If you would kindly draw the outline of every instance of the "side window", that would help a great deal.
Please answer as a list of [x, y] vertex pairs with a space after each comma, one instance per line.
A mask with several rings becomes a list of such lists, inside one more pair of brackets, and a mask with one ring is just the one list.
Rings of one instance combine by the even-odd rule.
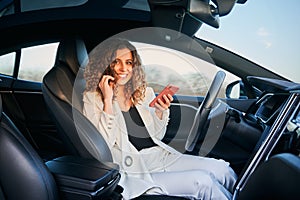
[[149, 86], [153, 88], [156, 93], [159, 93], [166, 85], [170, 83], [175, 85], [179, 87], [178, 95], [195, 96], [205, 96], [211, 84], [214, 77], [218, 70], [222, 70], [226, 73], [226, 77], [221, 89], [219, 93], [219, 97], [225, 98], [225, 92], [227, 85], [235, 81], [240, 80], [239, 78], [232, 74], [219, 68], [215, 65], [203, 60], [187, 54], [177, 51], [166, 48], [136, 43], [137, 47], [143, 63], [146, 74], [146, 79]]
[[15, 59], [16, 57], [16, 53], [14, 52], [0, 56], [0, 73], [4, 75], [11, 76], [13, 75]]
[[49, 43], [51, 44], [46, 44], [32, 47], [24, 48], [21, 51], [21, 55], [20, 66], [18, 75], [18, 79], [37, 82], [42, 82], [43, 76], [53, 67], [55, 60], [58, 43]]

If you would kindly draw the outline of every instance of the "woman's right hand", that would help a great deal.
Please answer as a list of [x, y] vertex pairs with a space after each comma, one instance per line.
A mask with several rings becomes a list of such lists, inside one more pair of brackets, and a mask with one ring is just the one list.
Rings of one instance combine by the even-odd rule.
[[113, 80], [114, 82], [114, 77], [113, 77], [109, 75], [104, 75], [100, 81], [98, 85], [102, 93], [104, 101], [109, 101], [111, 102], [113, 98], [114, 85]]

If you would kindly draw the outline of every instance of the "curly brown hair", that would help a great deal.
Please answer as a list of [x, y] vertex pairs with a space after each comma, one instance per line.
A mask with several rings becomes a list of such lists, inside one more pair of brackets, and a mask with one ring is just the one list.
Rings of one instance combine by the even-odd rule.
[[[134, 105], [135, 105], [144, 99], [145, 95], [146, 85], [145, 77], [145, 73], [143, 69], [141, 59], [136, 49], [128, 40], [120, 38], [111, 38], [102, 42], [93, 49], [89, 54], [89, 62], [85, 68], [84, 77], [86, 81], [86, 85], [85, 92], [92, 91], [97, 91], [103, 99], [102, 93], [98, 85], [103, 76], [108, 74], [109, 75], [114, 76], [113, 63], [115, 62], [116, 54], [117, 50], [126, 48], [130, 50], [133, 58], [133, 75], [131, 79], [126, 83], [125, 88], [126, 97], [131, 99]], [[115, 89], [117, 93], [117, 86]]]

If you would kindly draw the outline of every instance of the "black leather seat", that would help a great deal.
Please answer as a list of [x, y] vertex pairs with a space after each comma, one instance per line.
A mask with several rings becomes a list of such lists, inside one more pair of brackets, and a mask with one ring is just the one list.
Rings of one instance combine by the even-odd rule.
[[300, 177], [300, 157], [289, 153], [282, 153], [272, 157], [267, 161], [261, 164], [254, 172], [250, 177], [245, 186], [238, 195], [237, 200], [276, 200], [283, 200], [281, 199], [290, 200], [294, 200], [299, 199], [300, 195], [299, 185]]
[[0, 168], [0, 199], [19, 199], [42, 200], [52, 200], [59, 199], [58, 190], [54, 178], [42, 160], [37, 153], [8, 117], [2, 111], [2, 101], [0, 95]]
[[[88, 59], [87, 51], [84, 42], [79, 39], [67, 39], [60, 42], [57, 53], [56, 61], [54, 67], [45, 75], [43, 80], [42, 89], [45, 100], [50, 112], [52, 115], [62, 139], [70, 153], [70, 154], [88, 158], [95, 158], [102, 161], [112, 161], [112, 157], [109, 149], [104, 140], [101, 136], [98, 131], [87, 118], [84, 117], [81, 112], [82, 108], [82, 95], [85, 85], [83, 77], [84, 66]], [[77, 74], [78, 78], [76, 79]]]

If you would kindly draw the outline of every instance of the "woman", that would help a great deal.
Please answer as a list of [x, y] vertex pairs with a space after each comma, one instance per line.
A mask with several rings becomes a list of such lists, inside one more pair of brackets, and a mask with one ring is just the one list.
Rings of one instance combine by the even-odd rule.
[[192, 199], [230, 199], [234, 184], [236, 180], [236, 175], [226, 161], [183, 154], [172, 148], [161, 141], [165, 133], [167, 124], [169, 119], [169, 109], [170, 103], [173, 99], [171, 95], [165, 96], [156, 103], [154, 107], [149, 107], [149, 104], [155, 96], [153, 89], [146, 86], [145, 75], [142, 67], [141, 60], [136, 49], [131, 43], [126, 40], [116, 38], [107, 40], [92, 51], [90, 55], [90, 61], [85, 71], [86, 87], [83, 99], [84, 103], [84, 107], [83, 111], [85, 115], [98, 129], [104, 138], [112, 152], [113, 160], [120, 165], [121, 177], [120, 184], [124, 189], [123, 195], [125, 199], [130, 199], [145, 194], [164, 194], [174, 196], [180, 196]]

